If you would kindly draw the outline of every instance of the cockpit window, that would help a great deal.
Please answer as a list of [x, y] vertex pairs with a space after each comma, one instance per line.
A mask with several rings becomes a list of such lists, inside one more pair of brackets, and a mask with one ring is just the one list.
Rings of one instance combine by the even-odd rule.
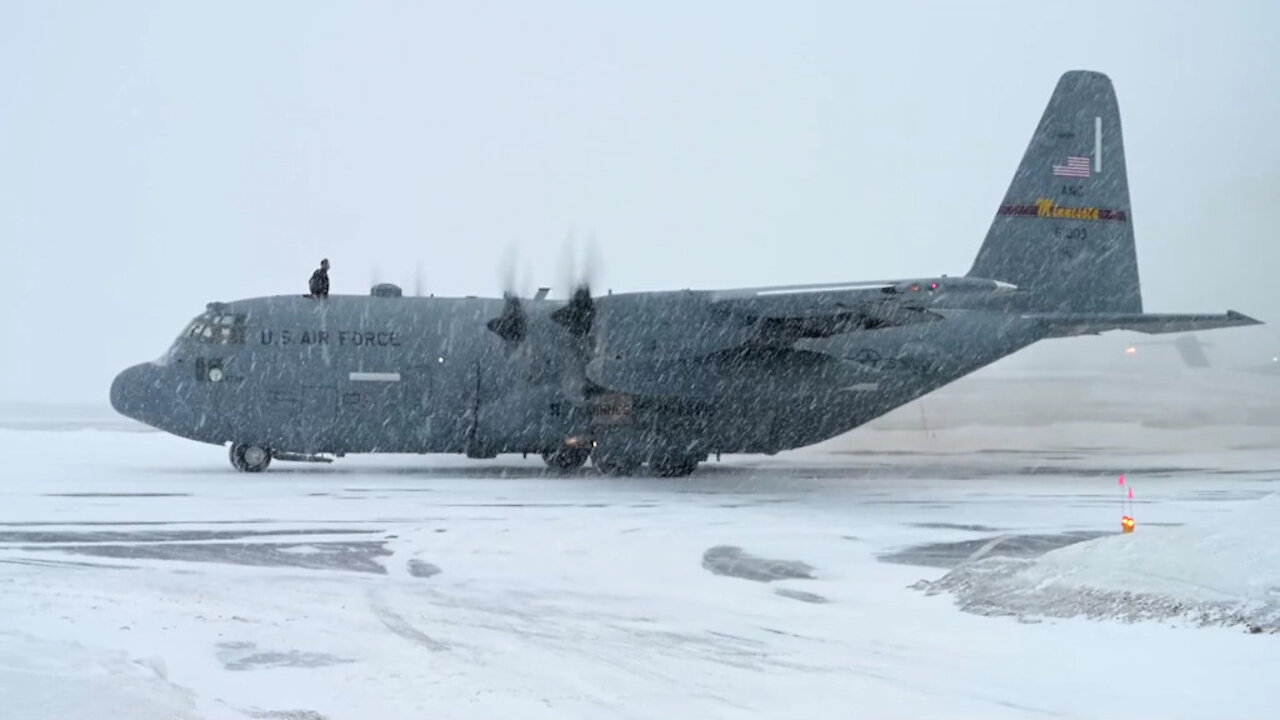
[[222, 314], [206, 313], [196, 318], [180, 336], [179, 341], [188, 340], [208, 344], [245, 344], [245, 316], [236, 314]]

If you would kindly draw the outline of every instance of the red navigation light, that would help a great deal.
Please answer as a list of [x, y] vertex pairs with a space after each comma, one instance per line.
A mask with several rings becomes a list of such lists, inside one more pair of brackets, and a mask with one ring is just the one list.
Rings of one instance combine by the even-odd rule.
[[930, 285], [930, 290], [937, 290], [938, 288], [938, 283], [933, 281]]

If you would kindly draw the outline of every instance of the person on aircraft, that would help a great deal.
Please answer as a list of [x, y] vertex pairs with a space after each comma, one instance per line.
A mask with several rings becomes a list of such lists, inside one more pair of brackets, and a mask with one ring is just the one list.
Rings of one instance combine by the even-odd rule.
[[327, 298], [329, 293], [329, 280], [328, 276], [329, 262], [327, 258], [321, 260], [320, 268], [314, 271], [309, 282], [310, 297], [319, 298]]

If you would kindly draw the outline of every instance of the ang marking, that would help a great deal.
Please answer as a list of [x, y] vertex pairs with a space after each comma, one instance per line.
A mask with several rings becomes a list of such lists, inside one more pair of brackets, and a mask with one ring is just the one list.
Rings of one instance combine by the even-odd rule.
[[997, 215], [1022, 216], [1030, 216], [1044, 218], [1097, 221], [1101, 220], [1127, 222], [1127, 214], [1121, 210], [1104, 209], [1093, 207], [1074, 207], [1058, 205], [1055, 201], [1047, 198], [1038, 198], [1033, 205], [1001, 205], [997, 211]]

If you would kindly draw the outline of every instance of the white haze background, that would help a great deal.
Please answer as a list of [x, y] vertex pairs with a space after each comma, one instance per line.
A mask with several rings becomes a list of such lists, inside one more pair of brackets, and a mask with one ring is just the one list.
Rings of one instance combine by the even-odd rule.
[[[374, 276], [412, 288], [417, 263], [435, 295], [499, 294], [504, 254], [518, 247], [524, 289], [565, 285], [564, 237], [597, 235], [599, 291], [721, 287], [965, 273], [1060, 73], [1078, 68], [1106, 71], [1116, 83], [1123, 119], [1144, 297], [1148, 311], [1240, 311], [1278, 322], [1280, 159], [1280, 6], [1272, 2], [877, 3], [546, 3], [168, 3], [10, 2], [0, 4], [0, 223], [5, 300], [0, 316], [0, 399], [104, 402], [111, 376], [126, 365], [156, 357], [207, 301], [305, 291], [305, 280], [322, 255], [331, 258], [334, 293], [366, 293]], [[1212, 341], [1274, 355], [1275, 329], [1215, 332]], [[1089, 341], [1054, 342], [1049, 355], [1066, 365]]]

